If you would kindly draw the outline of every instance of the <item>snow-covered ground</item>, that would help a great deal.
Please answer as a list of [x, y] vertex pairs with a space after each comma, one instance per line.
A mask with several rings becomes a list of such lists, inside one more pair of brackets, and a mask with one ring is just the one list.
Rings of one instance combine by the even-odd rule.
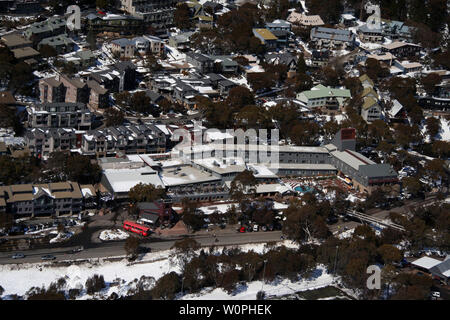
[[323, 265], [319, 265], [313, 273], [311, 277], [306, 279], [299, 279], [299, 281], [293, 282], [287, 279], [280, 281], [274, 281], [270, 283], [264, 283], [261, 281], [255, 281], [247, 283], [245, 286], [238, 286], [236, 290], [231, 295], [229, 294], [221, 288], [211, 289], [213, 288], [206, 288], [197, 294], [189, 294], [181, 297], [181, 300], [252, 300], [256, 300], [257, 291], [264, 290], [266, 297], [275, 296], [279, 296], [296, 293], [296, 292], [310, 290], [328, 286], [333, 284], [336, 280], [334, 276], [328, 273], [326, 269]]
[[50, 232], [51, 234], [54, 233], [58, 234], [54, 238], [50, 239], [49, 243], [56, 243], [65, 241], [72, 237], [74, 233], [69, 231], [70, 232], [61, 232], [54, 231]]
[[99, 236], [100, 240], [105, 241], [124, 240], [128, 238], [129, 236], [129, 234], [122, 230], [118, 229], [114, 229], [110, 230], [103, 230], [100, 234]]
[[[139, 258], [136, 262], [131, 263], [123, 256], [121, 260], [112, 262], [105, 259], [91, 259], [87, 261], [79, 261], [68, 266], [59, 266], [49, 262], [0, 265], [0, 286], [4, 288], [3, 298], [15, 294], [22, 296], [32, 287], [43, 287], [48, 288], [50, 284], [61, 278], [66, 280], [66, 290], [84, 287], [86, 280], [95, 274], [103, 276], [107, 286], [101, 293], [101, 297], [107, 297], [114, 292], [125, 295], [135, 284], [135, 279], [139, 279], [143, 276], [157, 280], [165, 274], [173, 271], [180, 272], [179, 268], [170, 261], [170, 256], [174, 250], [167, 250], [156, 252], [148, 253]], [[288, 281], [283, 281], [277, 284], [267, 285], [268, 294], [283, 293], [292, 293], [289, 288], [293, 288], [297, 291], [315, 285], [327, 285], [333, 280], [325, 271], [323, 267], [319, 267], [314, 277], [308, 280], [304, 279], [297, 283], [292, 283]], [[261, 287], [261, 282], [249, 283], [248, 290], [241, 290], [239, 297], [251, 299]], [[244, 252], [252, 250], [258, 253], [263, 253], [271, 248], [264, 244], [248, 244], [237, 246]], [[298, 248], [298, 245], [287, 240], [277, 244], [276, 246], [284, 245], [291, 248]], [[92, 297], [83, 291], [79, 299], [87, 299]], [[220, 253], [224, 247], [216, 247], [216, 252]], [[205, 292], [205, 299], [212, 296]], [[113, 282], [119, 285], [111, 285]], [[218, 290], [215, 294], [220, 294]]]

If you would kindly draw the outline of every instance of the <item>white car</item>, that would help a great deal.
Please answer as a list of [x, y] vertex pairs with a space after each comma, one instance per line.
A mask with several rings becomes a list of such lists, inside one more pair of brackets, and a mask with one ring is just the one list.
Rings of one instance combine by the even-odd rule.
[[21, 259], [25, 257], [25, 255], [21, 253], [17, 253], [13, 255], [12, 258], [13, 259]]
[[432, 291], [434, 292], [431, 292], [431, 297], [436, 299], [439, 298], [440, 298], [440, 292], [436, 291]]

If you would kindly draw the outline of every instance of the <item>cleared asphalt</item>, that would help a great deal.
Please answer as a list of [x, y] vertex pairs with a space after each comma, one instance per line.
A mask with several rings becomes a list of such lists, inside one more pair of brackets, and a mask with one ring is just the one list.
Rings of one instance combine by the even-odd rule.
[[[54, 261], [58, 261], [82, 259], [103, 258], [125, 255], [124, 245], [124, 241], [111, 242], [103, 243], [95, 247], [87, 248], [80, 252], [74, 253], [70, 251], [78, 247], [70, 247], [21, 251], [26, 256], [21, 259], [12, 259], [12, 255], [18, 252], [0, 252], [0, 264], [8, 264], [31, 263], [42, 262], [41, 257], [45, 255], [52, 255], [56, 257]], [[226, 246], [250, 243], [260, 243], [264, 242], [280, 241], [281, 235], [281, 231], [270, 231], [266, 232], [258, 231], [260, 232], [238, 233], [239, 232], [231, 233], [217, 234], [216, 238], [211, 235], [192, 235], [191, 238], [193, 238], [203, 246]], [[147, 243], [142, 243], [140, 247], [150, 248], [152, 252], [170, 249], [177, 240], [183, 239], [183, 237], [180, 237]]]

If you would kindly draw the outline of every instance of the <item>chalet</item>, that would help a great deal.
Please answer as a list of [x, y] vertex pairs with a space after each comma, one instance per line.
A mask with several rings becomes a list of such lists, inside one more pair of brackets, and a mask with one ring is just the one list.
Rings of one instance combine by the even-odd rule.
[[342, 25], [345, 27], [351, 27], [355, 25], [357, 20], [354, 15], [350, 14], [341, 14], [340, 21], [339, 21], [341, 25]]
[[42, 46], [46, 45], [50, 46], [56, 50], [57, 54], [62, 54], [70, 52], [74, 50], [75, 45], [74, 41], [65, 34], [62, 34], [51, 37], [45, 38], [39, 42], [37, 46], [39, 50]]
[[304, 27], [316, 27], [325, 25], [323, 21], [319, 15], [307, 15], [295, 12], [291, 12], [287, 19], [287, 21], [291, 23], [291, 24], [298, 25]]
[[371, 97], [364, 97], [363, 101], [363, 105], [361, 107], [361, 115], [363, 119], [367, 122], [372, 122], [372, 121], [381, 119], [381, 108], [378, 101], [375, 99]]
[[326, 49], [321, 49], [323, 50], [313, 50], [312, 53], [310, 60], [310, 66], [313, 67], [322, 67], [328, 64], [330, 56], [330, 51]]
[[383, 45], [381, 46], [382, 51], [391, 53], [393, 55], [399, 58], [416, 55], [420, 52], [421, 48], [419, 45], [415, 44], [397, 41], [391, 43]]
[[351, 98], [350, 90], [346, 89], [337, 89], [324, 86], [320, 84], [311, 89], [297, 94], [297, 99], [305, 104], [309, 108], [318, 108], [327, 107], [327, 105], [336, 104], [338, 108], [342, 108], [346, 100]]
[[265, 45], [268, 50], [273, 49], [275, 49], [277, 46], [278, 39], [272, 32], [267, 29], [261, 28], [254, 28], [253, 31], [254, 36], [258, 38], [261, 42], [264, 46]]
[[271, 32], [277, 30], [290, 32], [291, 30], [291, 23], [287, 21], [278, 19], [276, 20], [275, 20], [271, 23], [266, 23], [265, 27]]
[[375, 27], [365, 24], [363, 25], [357, 29], [357, 32], [361, 41], [363, 42], [378, 43], [382, 43], [383, 41], [382, 29], [380, 28], [375, 28]]
[[134, 56], [136, 47], [134, 42], [132, 41], [134, 40], [128, 39], [123, 38], [121, 39], [117, 39], [112, 41], [111, 44], [111, 51], [116, 54], [117, 54], [121, 57], [130, 58]]
[[153, 202], [141, 202], [137, 204], [138, 210], [139, 208], [139, 213], [140, 219], [153, 225], [153, 226], [157, 226], [161, 222], [167, 220], [172, 220], [174, 216], [174, 212], [170, 203], [166, 203], [163, 201], [157, 201]]
[[359, 79], [363, 88], [365, 88], [369, 87], [373, 88], [374, 84], [374, 82], [366, 75], [368, 74], [363, 74], [365, 75], [360, 76]]
[[401, 61], [395, 60], [393, 64], [393, 66], [399, 69], [402, 73], [419, 72], [423, 69], [423, 65], [417, 62]]
[[315, 27], [311, 29], [310, 36], [311, 42], [318, 48], [341, 49], [352, 49], [355, 44], [355, 35], [349, 30], [344, 30], [329, 28], [319, 27]]
[[33, 42], [26, 39], [20, 35], [15, 33], [10, 33], [12, 34], [7, 34], [2, 36], [1, 39], [4, 44], [11, 50], [20, 48], [31, 47]]
[[396, 40], [411, 41], [413, 33], [415, 28], [406, 25], [404, 22], [391, 20], [393, 21], [383, 21], [382, 24], [383, 36], [384, 36], [393, 40]]
[[35, 46], [44, 39], [47, 38], [56, 36], [62, 34], [66, 31], [66, 20], [64, 17], [54, 16], [44, 21], [34, 23], [27, 27], [24, 33], [25, 38], [33, 42], [33, 46]]
[[406, 115], [406, 111], [402, 104], [396, 99], [395, 98], [392, 102], [393, 104], [391, 108], [387, 113], [390, 122], [403, 122], [407, 121]]
[[207, 56], [200, 53], [199, 53], [190, 52], [186, 53], [186, 61], [194, 66], [199, 72], [204, 73], [209, 73], [213, 71], [214, 64], [214, 60]]

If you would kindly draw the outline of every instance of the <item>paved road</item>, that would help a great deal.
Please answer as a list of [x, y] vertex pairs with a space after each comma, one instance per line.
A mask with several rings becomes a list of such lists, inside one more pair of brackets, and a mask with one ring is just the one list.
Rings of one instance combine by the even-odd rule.
[[[125, 255], [124, 245], [124, 241], [110, 242], [87, 248], [81, 252], [75, 253], [69, 253], [74, 247], [66, 248], [40, 249], [36, 250], [22, 251], [25, 256], [23, 259], [11, 259], [13, 253], [9, 252], [0, 252], [0, 264], [23, 263], [31, 263], [40, 262], [42, 256], [50, 254], [55, 256], [57, 261], [94, 258], [111, 257]], [[215, 245], [226, 246], [258, 242], [262, 243], [274, 241], [280, 241], [281, 231], [240, 233], [236, 232], [231, 233], [217, 234], [218, 243], [212, 235], [195, 235], [191, 236], [203, 246], [210, 246]], [[140, 246], [149, 248], [153, 251], [157, 251], [170, 249], [177, 240], [182, 239], [182, 237], [165, 239], [160, 239], [153, 242], [145, 242]]]
[[[79, 259], [97, 258], [106, 257], [120, 256], [125, 254], [124, 247], [124, 241], [101, 243], [93, 243], [88, 240], [84, 250], [75, 254], [69, 253], [74, 247], [67, 247], [48, 248], [22, 251], [26, 257], [22, 259], [12, 259], [11, 257], [14, 252], [0, 252], [0, 264], [19, 263], [40, 262], [43, 255], [51, 254], [55, 256], [57, 261]], [[233, 230], [223, 232], [217, 232], [218, 243], [214, 241], [214, 237], [210, 234], [195, 234], [190, 236], [197, 240], [202, 246], [221, 245], [233, 245], [249, 243], [279, 241], [282, 231], [262, 232], [238, 233]], [[435, 201], [435, 197], [431, 196], [424, 201], [418, 200], [410, 200], [406, 201], [404, 206], [386, 210], [377, 209], [369, 210], [369, 214], [382, 219], [388, 217], [390, 211], [405, 213], [410, 211], [412, 207], [416, 207], [424, 204], [429, 204]], [[162, 238], [153, 238], [151, 237], [143, 241], [142, 246], [149, 248], [153, 251], [165, 250], [170, 249], [176, 240], [182, 239], [182, 237]], [[338, 231], [343, 231], [345, 226], [351, 230], [362, 223], [351, 221], [345, 222], [341, 221], [329, 227], [332, 233]]]

